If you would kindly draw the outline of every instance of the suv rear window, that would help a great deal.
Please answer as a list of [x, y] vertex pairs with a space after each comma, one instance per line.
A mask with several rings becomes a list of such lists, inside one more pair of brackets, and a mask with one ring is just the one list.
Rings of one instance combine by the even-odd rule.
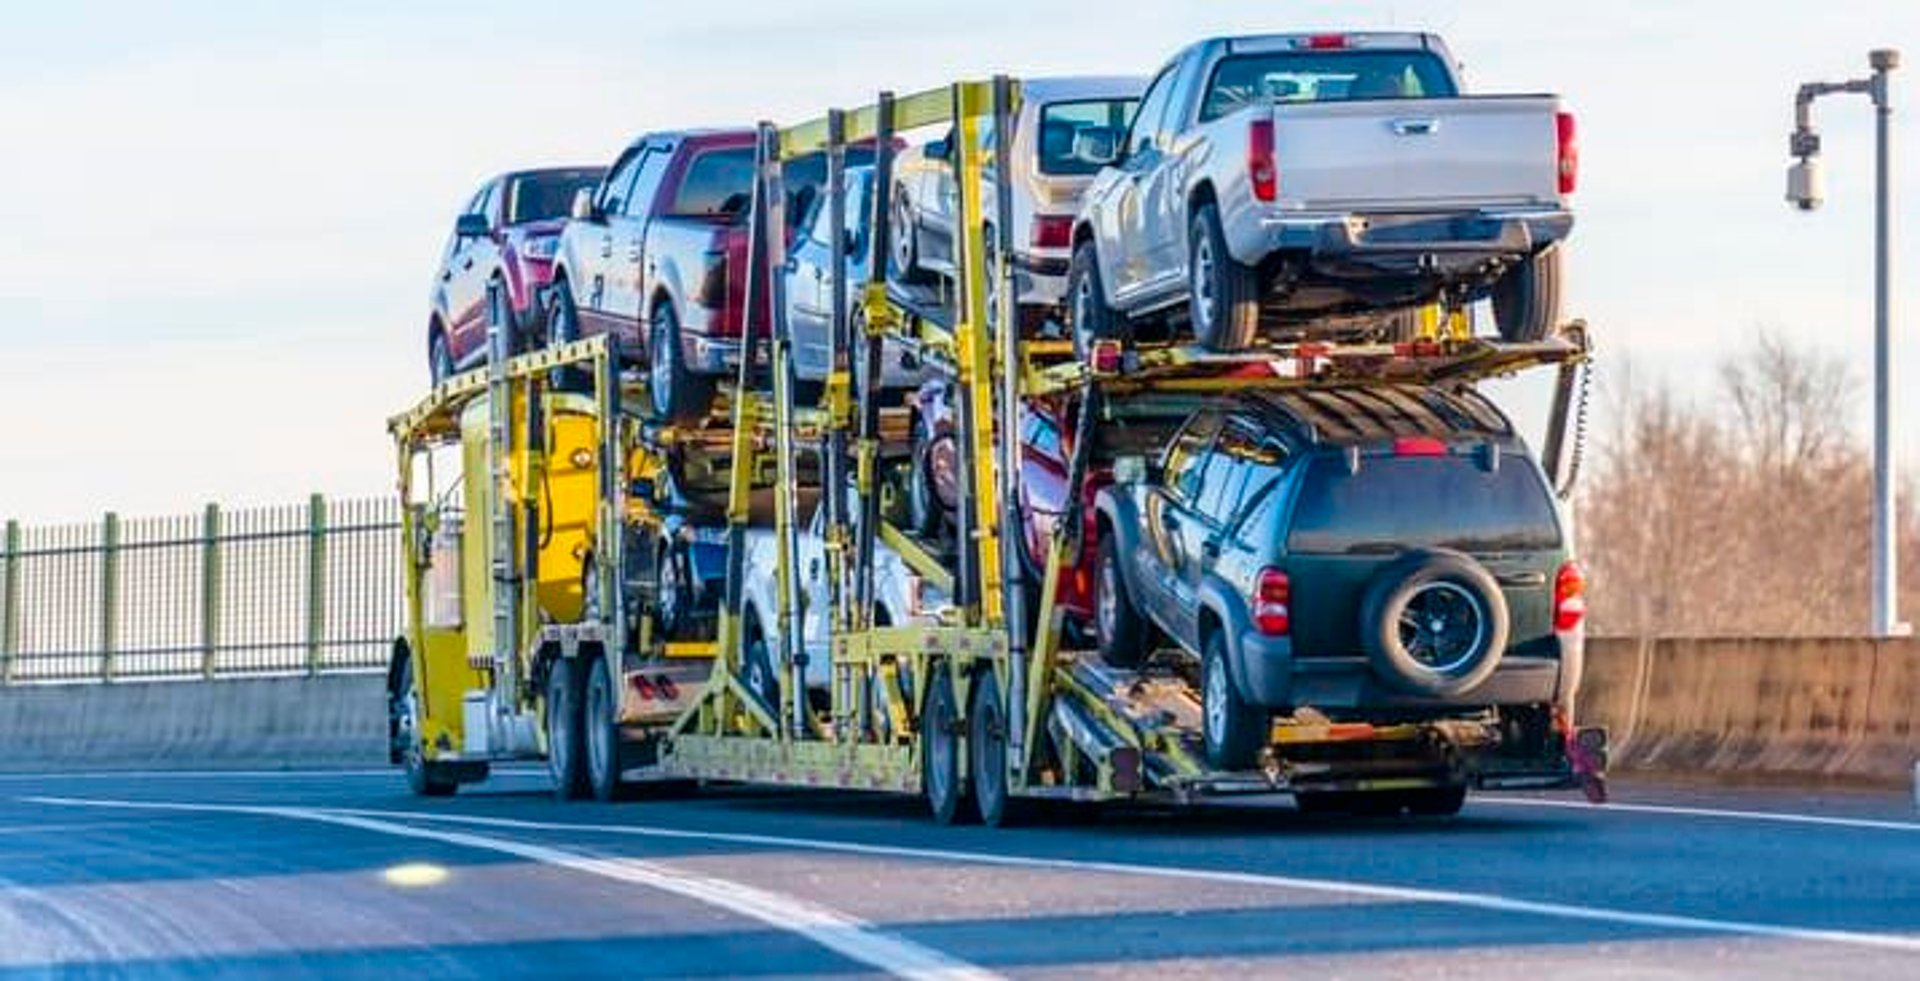
[[1358, 473], [1350, 473], [1344, 455], [1319, 456], [1310, 463], [1294, 511], [1289, 550], [1304, 553], [1388, 552], [1417, 547], [1445, 547], [1469, 552], [1540, 551], [1560, 548], [1561, 535], [1551, 495], [1538, 469], [1525, 459], [1510, 455], [1491, 473], [1473, 456], [1363, 456]]
[[1200, 121], [1209, 121], [1251, 104], [1344, 101], [1368, 99], [1446, 98], [1458, 93], [1440, 58], [1424, 50], [1340, 51], [1276, 52], [1229, 56], [1218, 63], [1203, 101]]
[[565, 172], [547, 172], [515, 176], [509, 184], [506, 213], [506, 225], [562, 218], [567, 216], [576, 193], [582, 189], [593, 190], [602, 176], [597, 169]]
[[1100, 165], [1083, 159], [1075, 153], [1076, 145], [1083, 134], [1102, 136], [1108, 146], [1116, 146], [1123, 140], [1139, 102], [1136, 98], [1067, 101], [1050, 103], [1041, 108], [1038, 129], [1037, 164], [1040, 173], [1051, 175], [1089, 175], [1099, 171]]

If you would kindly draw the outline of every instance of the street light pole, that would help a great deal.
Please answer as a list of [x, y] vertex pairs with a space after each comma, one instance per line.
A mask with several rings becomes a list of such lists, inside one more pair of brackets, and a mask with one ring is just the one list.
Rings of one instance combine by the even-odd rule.
[[1872, 634], [1881, 638], [1907, 635], [1911, 628], [1900, 621], [1898, 611], [1898, 563], [1895, 420], [1892, 410], [1894, 362], [1891, 326], [1891, 166], [1889, 73], [1900, 66], [1899, 51], [1879, 48], [1869, 53], [1871, 77], [1838, 83], [1809, 83], [1801, 86], [1795, 98], [1795, 129], [1790, 140], [1791, 153], [1799, 159], [1789, 170], [1788, 200], [1803, 211], [1812, 211], [1822, 203], [1824, 191], [1818, 164], [1821, 140], [1811, 124], [1811, 105], [1817, 97], [1840, 93], [1868, 94], [1876, 111], [1874, 454], [1872, 533]]

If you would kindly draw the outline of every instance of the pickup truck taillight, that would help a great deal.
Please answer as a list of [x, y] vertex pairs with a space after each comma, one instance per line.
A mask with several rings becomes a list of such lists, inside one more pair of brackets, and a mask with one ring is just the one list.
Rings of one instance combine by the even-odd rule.
[[1554, 594], [1554, 630], [1563, 633], [1573, 631], [1583, 622], [1586, 611], [1585, 592], [1586, 584], [1582, 571], [1576, 562], [1568, 561], [1560, 567], [1555, 577]]
[[1253, 618], [1256, 628], [1261, 634], [1269, 636], [1284, 636], [1290, 632], [1290, 580], [1284, 571], [1269, 566], [1259, 573], [1253, 605]]
[[1272, 203], [1277, 196], [1279, 174], [1275, 157], [1275, 137], [1273, 120], [1269, 117], [1253, 119], [1249, 123], [1247, 150], [1247, 162], [1249, 179], [1255, 200]]
[[1573, 193], [1577, 185], [1579, 158], [1575, 117], [1569, 112], [1558, 112], [1556, 118], [1558, 192], [1563, 195]]

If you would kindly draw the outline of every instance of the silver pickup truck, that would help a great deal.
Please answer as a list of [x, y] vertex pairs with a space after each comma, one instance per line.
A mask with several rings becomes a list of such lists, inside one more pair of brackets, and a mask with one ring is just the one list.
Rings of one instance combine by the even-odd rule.
[[1106, 164], [1085, 196], [1075, 229], [1068, 305], [1077, 340], [1120, 334], [1143, 322], [1188, 323], [1199, 342], [1218, 351], [1247, 347], [1264, 328], [1297, 338], [1407, 336], [1421, 304], [1491, 299], [1499, 333], [1512, 341], [1549, 335], [1559, 315], [1560, 244], [1573, 226], [1568, 204], [1578, 166], [1572, 118], [1552, 95], [1462, 96], [1454, 61], [1438, 37], [1407, 32], [1243, 37], [1202, 41], [1181, 51], [1154, 78], [1123, 141], [1110, 147], [1088, 139], [1075, 150]]

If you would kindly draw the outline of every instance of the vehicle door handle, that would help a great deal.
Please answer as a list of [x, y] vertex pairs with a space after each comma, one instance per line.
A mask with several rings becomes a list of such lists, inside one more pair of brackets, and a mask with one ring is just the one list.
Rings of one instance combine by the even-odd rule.
[[630, 261], [638, 262], [640, 260], [642, 253], [641, 243], [637, 238], [629, 241], [628, 257]]
[[1440, 121], [1436, 118], [1404, 118], [1392, 121], [1390, 125], [1393, 132], [1402, 136], [1423, 136], [1435, 134], [1440, 126]]
[[604, 259], [610, 257], [612, 253], [612, 240], [610, 235], [603, 237], [601, 245], [601, 255]]
[[473, 265], [473, 259], [469, 256], [464, 261], [462, 266], [463, 270], [470, 270]]

